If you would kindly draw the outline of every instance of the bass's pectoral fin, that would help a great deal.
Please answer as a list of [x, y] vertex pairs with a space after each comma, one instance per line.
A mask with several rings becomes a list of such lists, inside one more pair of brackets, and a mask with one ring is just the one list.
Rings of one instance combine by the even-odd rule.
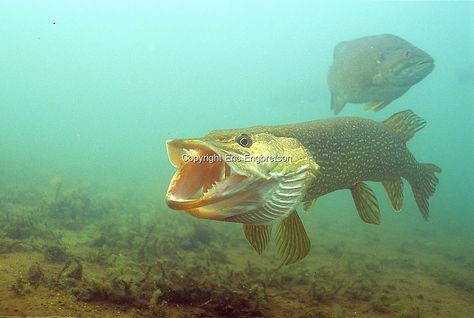
[[397, 213], [401, 210], [403, 202], [403, 182], [401, 178], [396, 179], [398, 180], [382, 181], [382, 183], [387, 194], [391, 202], [393, 208]]
[[364, 222], [371, 224], [380, 224], [380, 213], [378, 203], [374, 193], [368, 185], [363, 182], [358, 182], [350, 189], [352, 194], [353, 199], [360, 217]]
[[256, 250], [259, 255], [265, 250], [268, 245], [271, 235], [271, 226], [267, 225], [256, 225], [244, 224], [243, 227], [244, 234], [246, 238], [252, 247]]
[[334, 112], [336, 114], [340, 113], [341, 111], [344, 107], [346, 103], [346, 102], [344, 99], [333, 93], [331, 95], [331, 108]]
[[294, 263], [304, 258], [309, 252], [311, 245], [310, 241], [305, 230], [302, 222], [296, 211], [293, 211], [290, 215], [279, 224], [276, 233], [276, 242], [279, 254], [282, 260], [282, 265], [286, 265]]
[[364, 110], [367, 111], [372, 111], [376, 112], [379, 111], [389, 104], [392, 101], [380, 101], [376, 102], [371, 102], [367, 103]]

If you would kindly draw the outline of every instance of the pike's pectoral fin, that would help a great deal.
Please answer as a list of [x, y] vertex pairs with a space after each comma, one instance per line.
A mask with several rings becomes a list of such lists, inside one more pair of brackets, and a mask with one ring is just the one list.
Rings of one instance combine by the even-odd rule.
[[353, 199], [360, 217], [364, 222], [371, 224], [380, 224], [380, 213], [378, 203], [376, 198], [372, 190], [368, 185], [363, 182], [358, 182], [350, 189], [352, 194]]
[[387, 194], [391, 202], [393, 208], [397, 213], [401, 210], [403, 202], [403, 182], [401, 178], [396, 179], [398, 180], [382, 181], [382, 183]]
[[340, 113], [344, 107], [346, 103], [346, 101], [342, 98], [340, 97], [336, 94], [332, 93], [331, 96], [331, 108], [334, 112], [336, 114]]
[[309, 200], [303, 203], [303, 210], [306, 211], [307, 211], [314, 207], [316, 200], [317, 199], [311, 199], [313, 200]]
[[367, 103], [364, 109], [366, 111], [371, 111], [375, 112], [379, 111], [389, 104], [392, 101], [380, 101], [376, 102], [371, 102]]
[[286, 265], [294, 263], [304, 258], [309, 252], [311, 244], [302, 222], [296, 211], [293, 211], [288, 218], [284, 219], [278, 226], [276, 234], [276, 242], [279, 254], [282, 260], [282, 265]]
[[244, 224], [243, 227], [244, 234], [246, 238], [252, 247], [256, 250], [259, 255], [265, 250], [268, 245], [271, 235], [271, 226], [267, 225], [256, 225]]

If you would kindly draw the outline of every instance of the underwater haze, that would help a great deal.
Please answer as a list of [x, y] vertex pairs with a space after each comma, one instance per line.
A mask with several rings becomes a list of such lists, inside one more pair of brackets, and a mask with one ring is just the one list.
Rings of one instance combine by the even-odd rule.
[[[46, 1], [6, 0], [0, 2], [0, 279], [0, 315], [53, 315], [89, 317], [474, 317], [474, 42], [474, 2], [189, 1]], [[167, 158], [166, 139], [203, 137], [210, 130], [293, 123], [334, 117], [327, 77], [336, 43], [385, 32], [397, 35], [430, 54], [436, 63], [433, 72], [379, 112], [365, 112], [360, 104], [348, 104], [339, 116], [357, 116], [380, 121], [409, 108], [428, 123], [407, 145], [418, 161], [433, 163], [442, 168], [435, 194], [430, 199], [430, 219], [424, 222], [406, 181], [403, 211], [394, 213], [380, 183], [371, 184], [378, 198], [382, 217], [381, 225], [369, 225], [360, 220], [349, 191], [337, 191], [320, 198], [309, 212], [300, 215], [313, 245], [309, 255], [301, 262], [280, 268], [275, 247], [258, 256], [243, 237], [241, 225], [200, 219], [165, 207], [164, 196], [175, 170]]]

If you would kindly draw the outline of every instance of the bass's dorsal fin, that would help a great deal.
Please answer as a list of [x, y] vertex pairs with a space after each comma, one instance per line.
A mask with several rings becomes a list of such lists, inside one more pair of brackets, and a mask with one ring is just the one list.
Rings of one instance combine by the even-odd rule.
[[309, 252], [311, 244], [303, 225], [296, 211], [293, 211], [290, 215], [279, 224], [276, 233], [276, 242], [278, 249], [278, 253], [280, 254], [282, 261], [282, 265], [286, 265], [294, 263], [304, 258]]
[[256, 250], [259, 255], [265, 250], [268, 245], [271, 235], [271, 226], [267, 225], [257, 225], [243, 224], [243, 228], [244, 234], [246, 238], [252, 247]]
[[375, 195], [372, 190], [368, 185], [363, 182], [358, 182], [350, 189], [359, 215], [362, 220], [367, 223], [372, 224], [380, 224], [380, 213], [378, 203]]
[[387, 194], [391, 202], [393, 208], [397, 213], [401, 210], [403, 202], [403, 182], [401, 178], [396, 179], [398, 180], [382, 181], [382, 183]]
[[404, 110], [406, 111], [399, 112], [393, 115], [389, 118], [382, 122], [387, 126], [393, 129], [397, 134], [405, 143], [409, 141], [414, 135], [418, 131], [425, 127], [426, 123], [423, 119], [416, 115], [413, 111], [409, 110]]

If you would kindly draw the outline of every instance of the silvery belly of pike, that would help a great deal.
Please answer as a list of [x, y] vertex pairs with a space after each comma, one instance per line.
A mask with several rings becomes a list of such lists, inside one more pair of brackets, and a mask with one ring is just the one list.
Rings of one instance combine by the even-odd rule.
[[291, 264], [305, 257], [310, 250], [310, 242], [303, 225], [296, 211], [300, 206], [307, 211], [315, 199], [333, 191], [344, 189], [351, 191], [359, 215], [363, 221], [373, 224], [380, 224], [380, 214], [377, 200], [372, 190], [364, 181], [382, 182], [395, 211], [401, 211], [403, 196], [403, 177], [411, 186], [415, 200], [424, 218], [429, 219], [428, 198], [434, 193], [438, 180], [435, 174], [441, 171], [436, 165], [417, 162], [405, 144], [414, 134], [425, 126], [425, 121], [409, 110], [396, 114], [382, 122], [356, 117], [347, 117], [307, 122], [299, 124], [276, 126], [258, 126], [249, 128], [213, 131], [203, 138], [168, 140], [167, 147], [170, 160], [177, 170], [170, 184], [166, 197], [167, 204], [173, 209], [185, 211], [197, 217], [216, 220], [243, 223], [245, 237], [260, 255], [267, 246], [271, 237], [272, 227], [276, 226], [275, 237], [282, 264]]

